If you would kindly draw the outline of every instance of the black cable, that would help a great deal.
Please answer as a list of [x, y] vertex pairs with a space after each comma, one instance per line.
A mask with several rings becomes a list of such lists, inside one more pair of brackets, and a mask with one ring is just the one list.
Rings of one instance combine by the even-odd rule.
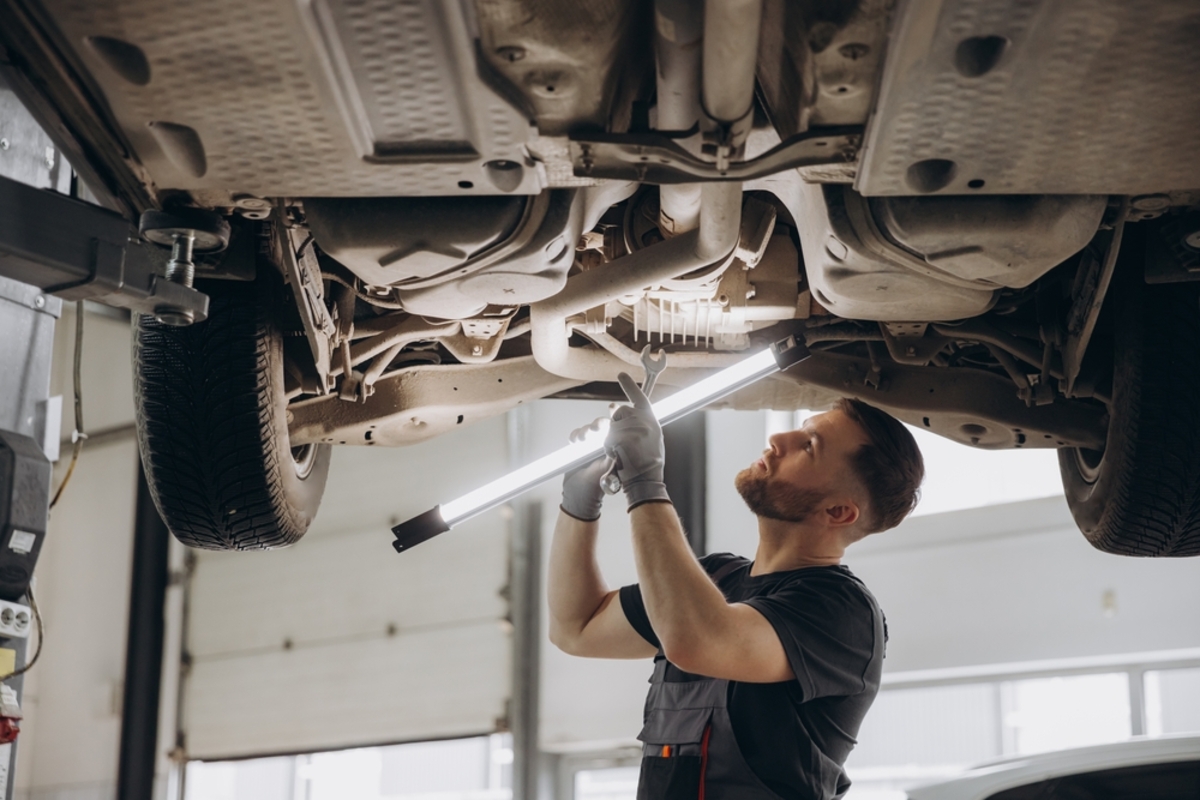
[[73, 448], [72, 457], [65, 475], [49, 505], [49, 509], [53, 509], [59, 501], [75, 470], [84, 442], [87, 437], [83, 426], [81, 380], [81, 358], [83, 338], [84, 301], [78, 300], [76, 306], [75, 347], [73, 365], [73, 383], [75, 426], [73, 434]]

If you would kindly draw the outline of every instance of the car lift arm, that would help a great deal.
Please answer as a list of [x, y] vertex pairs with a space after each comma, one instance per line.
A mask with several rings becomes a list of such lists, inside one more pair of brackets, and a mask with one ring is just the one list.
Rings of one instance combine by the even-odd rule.
[[0, 275], [26, 283], [65, 300], [88, 300], [158, 317], [190, 312], [196, 322], [207, 317], [208, 297], [184, 284], [167, 280], [161, 273], [162, 249], [141, 240], [135, 227], [127, 220], [111, 211], [0, 176]]

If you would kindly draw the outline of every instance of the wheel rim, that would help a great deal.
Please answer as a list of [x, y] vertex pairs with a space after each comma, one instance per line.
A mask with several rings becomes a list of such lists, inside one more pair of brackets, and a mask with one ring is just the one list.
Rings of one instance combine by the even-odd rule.
[[292, 461], [297, 476], [302, 479], [306, 478], [313, 468], [316, 458], [316, 447], [312, 444], [307, 444], [291, 448]]
[[1103, 462], [1104, 452], [1080, 448], [1074, 448], [1073, 450], [1076, 467], [1082, 479], [1089, 484], [1095, 484], [1099, 478]]

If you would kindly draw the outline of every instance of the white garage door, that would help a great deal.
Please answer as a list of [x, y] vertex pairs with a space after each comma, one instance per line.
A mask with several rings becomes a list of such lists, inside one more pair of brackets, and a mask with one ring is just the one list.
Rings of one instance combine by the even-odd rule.
[[207, 759], [306, 751], [484, 733], [497, 729], [509, 695], [510, 639], [504, 588], [508, 577], [508, 526], [500, 511], [490, 512], [401, 556], [392, 551], [390, 526], [500, 474], [508, 465], [504, 418], [497, 418], [425, 443], [402, 449], [335, 448], [330, 478], [320, 514], [312, 530], [293, 548], [263, 553], [198, 553], [191, 586], [187, 641], [192, 663], [185, 685], [182, 722], [189, 757]]

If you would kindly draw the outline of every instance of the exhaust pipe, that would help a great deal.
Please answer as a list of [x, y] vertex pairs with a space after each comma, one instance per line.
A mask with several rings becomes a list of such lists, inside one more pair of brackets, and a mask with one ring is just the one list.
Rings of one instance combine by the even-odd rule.
[[[580, 381], [615, 381], [618, 373], [630, 369], [624, 360], [601, 348], [570, 348], [568, 318], [615, 299], [731, 258], [740, 234], [743, 184], [735, 182], [714, 182], [701, 185], [698, 226], [600, 267], [572, 277], [560, 294], [531, 305], [531, 345], [536, 362], [549, 373]], [[749, 118], [752, 107], [762, 0], [709, 0], [705, 3], [702, 91], [705, 112], [722, 128]], [[664, 93], [662, 83], [669, 79], [685, 86], [694, 73], [687, 63], [687, 48], [672, 41], [661, 29], [670, 27], [659, 20], [656, 43], [659, 53], [660, 100], [667, 108], [660, 108], [660, 124], [685, 124], [695, 105], [669, 86]], [[655, 12], [673, 23], [677, 18], [684, 32], [688, 3], [660, 0]], [[663, 205], [671, 203], [672, 191], [663, 192]], [[679, 202], [687, 200], [687, 192], [677, 192]]]

